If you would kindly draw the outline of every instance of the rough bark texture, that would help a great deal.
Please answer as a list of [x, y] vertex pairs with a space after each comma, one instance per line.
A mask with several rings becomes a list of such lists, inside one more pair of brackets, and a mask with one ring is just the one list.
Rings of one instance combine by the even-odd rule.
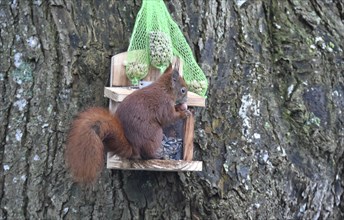
[[132, 0], [128, 1], [14, 0], [0, 0], [0, 127], [0, 219], [250, 219], [344, 219], [343, 177], [344, 149], [344, 22], [344, 3], [340, 0], [234, 0], [174, 0], [166, 1], [167, 6], [184, 33], [210, 83], [206, 108], [196, 110], [195, 159], [204, 161], [203, 172], [193, 173], [137, 172], [104, 170], [101, 177], [94, 186], [86, 189], [72, 183], [63, 163], [64, 143], [71, 120], [77, 112], [89, 106], [106, 106], [107, 100], [103, 98], [103, 87], [108, 84], [111, 56], [127, 49], [136, 14], [142, 1]]

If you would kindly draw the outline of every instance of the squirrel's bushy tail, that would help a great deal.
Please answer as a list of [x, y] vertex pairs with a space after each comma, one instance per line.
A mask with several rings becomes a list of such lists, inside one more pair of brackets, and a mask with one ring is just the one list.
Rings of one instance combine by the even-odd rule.
[[82, 183], [89, 183], [94, 181], [102, 170], [104, 162], [104, 148], [106, 148], [125, 158], [131, 158], [133, 149], [125, 137], [122, 126], [118, 118], [110, 114], [108, 110], [101, 108], [90, 108], [83, 112], [81, 112], [73, 122], [69, 134], [65, 154], [66, 163], [70, 170], [75, 181]]

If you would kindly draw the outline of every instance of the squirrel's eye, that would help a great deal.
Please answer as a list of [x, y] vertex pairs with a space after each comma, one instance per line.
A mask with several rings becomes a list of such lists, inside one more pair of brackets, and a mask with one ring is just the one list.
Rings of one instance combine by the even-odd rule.
[[181, 93], [184, 94], [185, 94], [187, 90], [185, 89], [187, 88], [183, 87], [181, 89]]

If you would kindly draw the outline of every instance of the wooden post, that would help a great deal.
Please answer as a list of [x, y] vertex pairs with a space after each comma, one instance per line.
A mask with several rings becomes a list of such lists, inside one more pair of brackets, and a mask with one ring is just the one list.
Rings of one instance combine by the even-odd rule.
[[183, 160], [188, 161], [192, 161], [193, 157], [193, 151], [194, 145], [193, 146], [194, 131], [194, 115], [192, 114], [186, 119], [185, 123], [185, 127], [184, 131], [185, 131], [183, 143], [183, 150], [184, 148], [183, 155]]

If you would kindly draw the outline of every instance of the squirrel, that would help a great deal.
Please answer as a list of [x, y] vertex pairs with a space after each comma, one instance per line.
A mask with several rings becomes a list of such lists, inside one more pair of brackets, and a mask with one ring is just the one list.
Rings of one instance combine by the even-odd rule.
[[130, 94], [120, 103], [114, 114], [111, 114], [107, 109], [98, 107], [92, 107], [78, 114], [72, 123], [68, 136], [65, 154], [65, 160], [75, 182], [84, 183], [90, 183], [96, 180], [103, 167], [104, 158], [104, 150], [111, 151], [122, 158], [135, 159], [154, 159], [161, 158], [160, 153], [163, 136], [163, 127], [167, 125], [171, 124], [180, 119], [186, 118], [192, 114], [187, 108], [187, 87], [185, 82], [178, 72], [179, 62], [178, 58], [173, 69], [171, 64], [164, 73], [154, 82], [148, 86], [137, 90]]

